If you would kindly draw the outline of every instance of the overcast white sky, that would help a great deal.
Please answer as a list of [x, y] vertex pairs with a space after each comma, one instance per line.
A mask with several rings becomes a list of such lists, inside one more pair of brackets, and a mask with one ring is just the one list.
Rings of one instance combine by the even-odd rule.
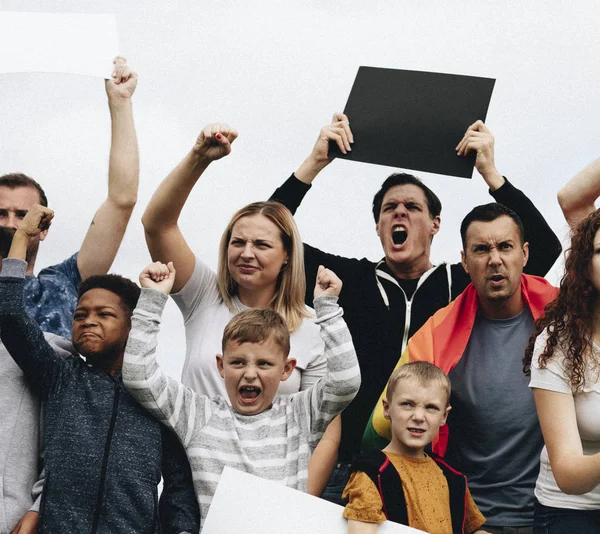
[[[218, 240], [231, 214], [246, 203], [266, 198], [309, 154], [319, 129], [336, 110], [342, 110], [359, 65], [456, 73], [497, 78], [486, 123], [496, 136], [496, 167], [534, 200], [561, 238], [567, 231], [555, 198], [558, 188], [600, 153], [600, 118], [598, 65], [600, 4], [596, 0], [564, 1], [386, 1], [380, 0], [335, 2], [254, 0], [209, 2], [205, 0], [158, 1], [0, 0], [0, 10], [117, 14], [122, 53], [141, 76], [133, 103], [142, 159], [139, 202], [113, 271], [135, 278], [149, 260], [139, 219], [155, 187], [190, 147], [204, 123], [224, 120], [240, 131], [231, 156], [210, 168], [192, 194], [180, 223], [192, 248], [211, 266], [216, 266]], [[94, 211], [105, 197], [110, 130], [103, 83], [99, 79], [53, 74], [0, 75], [0, 173], [21, 171], [41, 181], [57, 216], [38, 258], [38, 268], [60, 261], [78, 249]], [[395, 169], [337, 160], [321, 174], [296, 217], [305, 241], [337, 254], [378, 259], [383, 256], [370, 213], [370, 201], [379, 184]], [[485, 185], [476, 172], [473, 181], [418, 173], [443, 199], [442, 228], [433, 244], [433, 261], [460, 261], [460, 220], [473, 205], [490, 201]], [[172, 376], [179, 376], [185, 352], [183, 328], [178, 309], [170, 302], [161, 336], [161, 361]], [[556, 282], [560, 269], [555, 267], [549, 278]]]

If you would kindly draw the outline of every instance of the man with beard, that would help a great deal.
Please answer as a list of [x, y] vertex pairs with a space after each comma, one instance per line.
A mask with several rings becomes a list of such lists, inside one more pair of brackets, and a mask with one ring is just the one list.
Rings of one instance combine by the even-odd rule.
[[[307, 275], [307, 287], [314, 285], [314, 274], [320, 264], [334, 271], [345, 284], [339, 298], [356, 348], [363, 378], [360, 390], [355, 400], [342, 414], [342, 433], [337, 467], [323, 496], [342, 505], [341, 494], [350, 474], [350, 466], [360, 450], [363, 434], [372, 410], [409, 339], [436, 311], [445, 306], [465, 289], [470, 280], [461, 263], [432, 265], [430, 258], [431, 241], [440, 228], [441, 202], [434, 192], [413, 175], [398, 173], [387, 178], [373, 200], [373, 216], [385, 256], [380, 262], [336, 256], [305, 244], [305, 268]], [[497, 171], [494, 159], [494, 138], [483, 122], [478, 121], [469, 127], [456, 148], [458, 157], [476, 152], [475, 167], [486, 183], [494, 199], [515, 211], [523, 222], [531, 253], [526, 272], [544, 276], [561, 252], [560, 242], [532, 202]], [[329, 152], [329, 143], [334, 141], [342, 152], [350, 151], [353, 140], [347, 116], [336, 114], [331, 125], [322, 128], [312, 152], [294, 174], [270, 198], [280, 201], [294, 213], [319, 172], [332, 161]]]
[[[433, 445], [433, 450], [466, 476], [472, 496], [487, 520], [482, 529], [494, 534], [533, 534], [534, 489], [539, 469], [543, 439], [528, 378], [523, 372], [522, 359], [536, 320], [543, 315], [545, 306], [556, 297], [558, 290], [543, 278], [522, 274], [531, 255], [521, 220], [513, 211], [497, 202], [475, 207], [462, 221], [461, 234], [463, 245], [462, 264], [472, 281], [456, 300], [436, 313], [410, 339], [398, 366], [414, 361], [426, 361], [437, 366], [448, 375], [452, 384], [450, 403], [452, 407], [447, 421]], [[380, 436], [391, 439], [390, 426], [380, 401], [373, 416], [374, 428]]]
[[[95, 215], [78, 252], [59, 264], [43, 269], [35, 277], [34, 269], [39, 243], [45, 239], [47, 231], [41, 232], [31, 243], [27, 251], [27, 265], [24, 295], [27, 312], [40, 326], [43, 331], [70, 339], [72, 314], [77, 301], [77, 288], [81, 281], [93, 275], [106, 274], [115, 257], [137, 199], [139, 169], [137, 140], [134, 127], [131, 98], [137, 85], [137, 75], [127, 66], [124, 58], [116, 57], [113, 78], [105, 82], [112, 125], [112, 141], [110, 153], [108, 179], [108, 196]], [[0, 432], [0, 533], [11, 532], [19, 520], [33, 504], [31, 492], [39, 473], [39, 401], [32, 395], [21, 371], [0, 344], [0, 402], [4, 410]], [[37, 204], [48, 206], [47, 198], [42, 188], [35, 180], [22, 174], [17, 173], [0, 176], [0, 252], [2, 259], [7, 256], [15, 232], [30, 209]], [[33, 511], [26, 514], [17, 527], [17, 532], [30, 532], [37, 522], [37, 512]], [[34, 511], [40, 504], [36, 501]]]

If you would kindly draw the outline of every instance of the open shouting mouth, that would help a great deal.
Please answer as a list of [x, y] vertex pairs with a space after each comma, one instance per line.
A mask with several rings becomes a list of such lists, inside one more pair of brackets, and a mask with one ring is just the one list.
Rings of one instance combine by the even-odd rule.
[[503, 283], [506, 278], [504, 275], [500, 274], [494, 274], [489, 277], [490, 282], [494, 285], [499, 285]]
[[403, 227], [395, 227], [393, 230], [392, 235], [393, 243], [396, 245], [401, 245], [406, 241], [407, 237], [407, 232], [405, 228]]
[[255, 402], [261, 392], [261, 388], [253, 386], [242, 386], [239, 388], [239, 392], [241, 399], [242, 403], [247, 404], [251, 404]]

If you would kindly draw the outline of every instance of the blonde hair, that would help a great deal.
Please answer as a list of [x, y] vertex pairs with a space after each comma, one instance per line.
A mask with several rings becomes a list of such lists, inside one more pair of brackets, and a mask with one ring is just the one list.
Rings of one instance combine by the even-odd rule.
[[228, 341], [233, 341], [239, 344], [248, 343], [255, 343], [259, 344], [272, 339], [281, 350], [285, 358], [289, 355], [290, 347], [290, 337], [287, 326], [282, 316], [273, 310], [263, 309], [249, 309], [241, 312], [233, 317], [225, 327], [222, 339], [222, 350], [224, 355]]
[[426, 385], [432, 382], [437, 382], [441, 388], [445, 391], [447, 399], [447, 405], [449, 404], [451, 391], [451, 382], [447, 375], [438, 367], [428, 362], [422, 361], [415, 361], [399, 366], [392, 374], [387, 385], [386, 398], [388, 403], [392, 403], [393, 394], [399, 381], [403, 379], [414, 378], [422, 385]]
[[311, 317], [304, 303], [306, 288], [306, 281], [304, 267], [303, 245], [294, 220], [289, 210], [278, 202], [267, 201], [252, 203], [242, 208], [234, 214], [224, 232], [220, 241], [217, 275], [218, 289], [227, 307], [232, 311], [236, 311], [232, 298], [238, 294], [238, 285], [228, 270], [228, 249], [233, 227], [241, 218], [257, 215], [262, 215], [272, 222], [279, 230], [283, 245], [288, 254], [288, 260], [278, 277], [275, 294], [271, 303], [273, 309], [283, 317], [291, 333], [301, 325], [304, 318]]

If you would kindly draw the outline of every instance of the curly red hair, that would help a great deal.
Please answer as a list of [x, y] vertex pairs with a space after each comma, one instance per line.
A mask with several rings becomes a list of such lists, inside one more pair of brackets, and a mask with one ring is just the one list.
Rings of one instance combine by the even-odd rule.
[[595, 305], [600, 295], [592, 282], [590, 274], [590, 263], [594, 254], [594, 239], [600, 227], [600, 210], [597, 210], [580, 223], [572, 235], [571, 246], [567, 253], [565, 263], [565, 273], [560, 284], [560, 291], [558, 297], [546, 307], [544, 316], [537, 321], [535, 330], [530, 339], [523, 361], [523, 371], [529, 375], [535, 341], [543, 329], [547, 328], [547, 342], [539, 358], [540, 369], [546, 367], [548, 360], [552, 357], [557, 346], [561, 347], [565, 355], [565, 370], [574, 390], [581, 390], [585, 382], [586, 357], [591, 353], [595, 321]]

